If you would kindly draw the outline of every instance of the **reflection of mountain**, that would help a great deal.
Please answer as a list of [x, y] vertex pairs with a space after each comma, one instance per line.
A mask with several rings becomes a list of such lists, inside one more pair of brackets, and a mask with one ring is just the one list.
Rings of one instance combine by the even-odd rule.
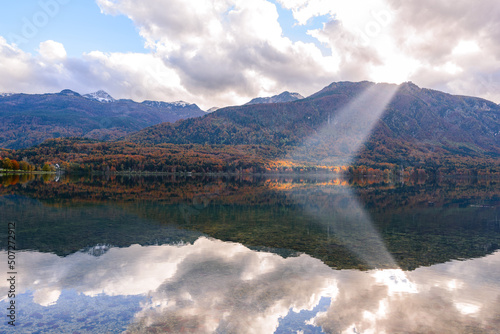
[[[124, 210], [118, 206], [108, 205], [81, 205], [69, 208], [44, 205], [39, 201], [20, 196], [13, 195], [0, 197], [0, 210], [2, 214], [2, 220], [16, 222], [17, 250], [34, 249], [44, 252], [49, 252], [64, 256], [81, 250], [98, 256], [105, 249], [97, 250], [96, 245], [108, 245], [123, 247], [138, 244], [146, 245], [191, 243], [199, 237], [202, 233], [181, 230], [169, 225], [161, 225], [162, 221], [153, 221], [145, 219]], [[7, 249], [6, 243], [7, 237], [4, 231], [1, 231], [0, 249]]]
[[[468, 333], [495, 333], [498, 326], [498, 311], [500, 307], [500, 253], [469, 261], [455, 261], [407, 272], [399, 270], [379, 270], [364, 272], [349, 270], [333, 270], [318, 260], [306, 255], [285, 259], [272, 253], [256, 252], [236, 243], [223, 242], [202, 237], [192, 244], [118, 248], [113, 248], [98, 258], [80, 252], [63, 258], [55, 255], [31, 251], [19, 253], [19, 272], [23, 272], [23, 280], [17, 285], [18, 298], [25, 300], [23, 304], [25, 332], [32, 332], [57, 328], [72, 331], [114, 332], [115, 323], [110, 323], [108, 313], [117, 316], [115, 322], [123, 325], [124, 320], [132, 320], [131, 312], [136, 313], [125, 333], [171, 332], [222, 333], [266, 333], [315, 332], [321, 328], [325, 333], [431, 333], [462, 333], [466, 327]], [[6, 305], [7, 281], [0, 281], [0, 308]], [[313, 310], [306, 318], [299, 318], [298, 311]], [[87, 310], [81, 310], [84, 303], [91, 304]], [[72, 308], [66, 306], [70, 295]], [[322, 305], [322, 312], [318, 314], [318, 305]], [[3, 321], [0, 330], [6, 329]], [[290, 321], [294, 318], [303, 321]]]
[[[370, 268], [359, 256], [381, 245], [370, 241], [375, 232], [379, 235], [398, 265], [407, 269], [444, 262], [451, 259], [481, 257], [500, 247], [499, 226], [496, 217], [499, 205], [498, 191], [487, 183], [468, 184], [446, 183], [440, 185], [384, 185], [365, 187], [355, 187], [352, 192], [338, 180], [280, 181], [263, 180], [259, 182], [217, 179], [210, 182], [195, 180], [139, 179], [121, 178], [107, 181], [97, 178], [71, 181], [51, 182], [33, 181], [26, 185], [3, 188], [3, 192], [12, 192], [39, 199], [46, 205], [24, 199], [17, 202], [5, 196], [0, 203], [6, 219], [20, 220], [18, 231], [21, 248], [48, 251], [63, 255], [97, 244], [127, 246], [133, 243], [148, 244], [177, 242], [181, 241], [190, 242], [201, 233], [223, 240], [238, 242], [257, 249], [269, 249], [283, 256], [290, 256], [297, 252], [307, 253], [335, 268]], [[360, 215], [370, 218], [376, 229], [370, 234], [355, 218]], [[359, 210], [358, 197], [368, 211], [368, 217]], [[194, 235], [168, 226], [194, 231]], [[393, 266], [384, 260], [378, 266]], [[0, 246], [4, 240], [0, 231]]]

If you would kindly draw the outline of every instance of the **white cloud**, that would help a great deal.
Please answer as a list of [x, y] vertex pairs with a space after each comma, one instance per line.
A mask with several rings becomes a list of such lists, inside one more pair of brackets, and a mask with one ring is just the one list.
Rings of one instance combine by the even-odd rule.
[[[24, 52], [15, 46], [7, 43], [4, 38], [0, 37], [0, 74], [0, 92], [20, 92], [37, 93], [56, 92], [66, 88], [82, 93], [88, 93], [103, 88], [116, 98], [130, 98], [140, 102], [147, 99], [166, 101], [186, 100], [195, 102], [196, 96], [184, 89], [176, 72], [165, 66], [164, 62], [153, 54], [113, 53], [109, 54], [96, 51], [83, 54], [81, 58], [70, 58], [66, 56], [64, 46], [57, 42], [51, 41], [41, 42], [39, 49], [39, 55], [33, 55]], [[199, 98], [198, 101], [205, 102]]]
[[461, 40], [457, 46], [452, 50], [452, 54], [456, 55], [474, 53], [481, 51], [478, 45], [475, 41], [467, 41]]
[[63, 44], [51, 40], [47, 40], [47, 41], [40, 43], [39, 49], [39, 53], [42, 59], [49, 61], [49, 62], [60, 61], [64, 60], [66, 58], [67, 54]]
[[29, 54], [26, 54], [14, 46], [8, 44], [4, 38], [0, 36], [0, 78], [0, 87], [5, 91], [14, 92], [19, 88], [18, 84], [26, 80], [26, 78], [31, 77], [32, 73], [30, 66], [31, 58]]
[[475, 3], [466, 0], [454, 1], [444, 0], [438, 1], [362, 0], [337, 2], [321, 0], [278, 0], [283, 7], [292, 10], [295, 18], [299, 24], [305, 24], [311, 19], [317, 16], [326, 15], [333, 19], [322, 28], [310, 32], [312, 36], [331, 47], [333, 53], [338, 55], [340, 62], [338, 75], [345, 80], [367, 80], [393, 82], [397, 83], [409, 80], [414, 81], [421, 86], [444, 90], [452, 93], [481, 96], [496, 101], [500, 101], [498, 73], [500, 68], [500, 7], [497, 1], [491, 0]]
[[56, 289], [52, 289], [48, 288], [50, 289], [44, 289], [36, 290], [34, 293], [33, 298], [34, 302], [42, 306], [48, 306], [56, 304], [61, 294], [61, 291]]
[[[126, 0], [121, 2], [98, 1], [103, 11], [112, 14], [121, 13], [131, 18], [140, 27], [141, 35], [147, 40], [146, 44], [160, 57], [164, 60], [166, 66], [176, 71], [181, 79], [181, 84], [189, 91], [199, 96], [212, 98], [219, 103], [242, 103], [257, 95], [280, 92], [284, 90], [299, 90], [307, 95], [334, 80], [336, 67], [331, 65], [337, 63], [333, 57], [323, 57], [320, 50], [312, 43], [293, 42], [283, 35], [282, 29], [278, 23], [278, 13], [275, 5], [265, 0], [247, 1], [238, 0], [196, 1], [156, 1], [150, 0], [139, 3]], [[236, 101], [224, 100], [233, 93], [241, 97]]]
[[498, 282], [487, 279], [499, 274], [500, 252], [483, 258], [464, 261], [454, 261], [429, 267], [422, 267], [410, 272], [405, 273], [398, 271], [377, 271], [370, 275], [363, 275], [359, 273], [345, 271], [337, 276], [340, 291], [336, 300], [327, 311], [317, 316], [312, 322], [321, 326], [324, 331], [337, 333], [352, 332], [354, 327], [358, 333], [430, 332], [449, 333], [461, 332], [466, 326], [471, 331], [481, 332], [496, 322], [499, 304]]
[[308, 34], [331, 50], [331, 55], [324, 55], [315, 44], [298, 41], [292, 42], [287, 36], [287, 28], [279, 25], [277, 5], [265, 0], [246, 1], [242, 0], [147, 0], [139, 2], [130, 0], [96, 0], [104, 14], [127, 16], [135, 23], [149, 50], [149, 54], [104, 53], [91, 50], [77, 59], [67, 57], [63, 45], [53, 41], [42, 42], [37, 55], [29, 55], [0, 38], [0, 91], [41, 92], [71, 88], [83, 93], [103, 88], [117, 98], [172, 100], [187, 100], [205, 108], [243, 103], [256, 96], [277, 94], [285, 90], [296, 91], [306, 96], [334, 81], [357, 81], [366, 80], [398, 83], [410, 80], [421, 86], [460, 94], [481, 96], [500, 103], [500, 7], [496, 0], [487, 0], [476, 4], [469, 1], [364, 0], [342, 1], [316, 0], [278, 0], [279, 5], [292, 12], [297, 24], [306, 26], [314, 17], [325, 16], [323, 27], [308, 30]]

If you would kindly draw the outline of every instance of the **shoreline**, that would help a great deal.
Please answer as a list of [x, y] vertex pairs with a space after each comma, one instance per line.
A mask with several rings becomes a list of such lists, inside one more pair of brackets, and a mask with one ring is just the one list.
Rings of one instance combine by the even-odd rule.
[[[251, 177], [299, 177], [342, 178], [347, 180], [351, 179], [378, 180], [390, 180], [394, 181], [408, 179], [394, 175], [388, 177], [377, 175], [364, 175], [362, 176], [337, 173], [320, 173], [316, 172], [290, 173], [260, 173], [256, 172], [244, 173], [220, 172], [211, 172], [207, 173], [195, 172], [153, 172], [149, 171], [135, 172], [105, 172], [99, 171], [68, 173], [63, 171], [53, 172], [38, 171], [30, 172], [0, 172], [0, 176], [15, 175], [52, 175], [85, 176], [115, 176], [138, 177], [165, 176], [186, 178], [193, 177], [234, 177], [238, 178]], [[496, 174], [486, 175], [475, 175], [477, 176], [458, 174], [442, 174], [436, 179], [478, 179], [480, 180], [489, 179], [493, 180], [500, 179], [500, 175]], [[423, 177], [414, 179], [425, 181], [430, 181], [435, 178]]]
[[41, 175], [46, 174], [56, 174], [59, 172], [53, 171], [30, 171], [12, 170], [0, 170], [0, 176], [4, 175], [5, 174], [18, 174], [16, 175], [25, 174], [37, 174]]

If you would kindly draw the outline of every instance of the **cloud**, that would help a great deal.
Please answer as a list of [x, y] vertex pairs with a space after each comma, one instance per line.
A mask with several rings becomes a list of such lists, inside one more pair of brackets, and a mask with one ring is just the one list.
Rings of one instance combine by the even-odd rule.
[[0, 92], [21, 92], [38, 93], [57, 92], [67, 87], [83, 94], [105, 88], [114, 98], [130, 98], [140, 102], [147, 99], [166, 101], [173, 101], [180, 100], [193, 101], [196, 97], [181, 86], [179, 76], [172, 70], [165, 66], [163, 61], [153, 54], [121, 53], [104, 53], [95, 51], [83, 54], [81, 58], [73, 58], [67, 57], [63, 44], [51, 40], [40, 43], [38, 55], [32, 55], [21, 50], [14, 45], [8, 44], [4, 38], [0, 37], [0, 74]]
[[458, 94], [481, 96], [499, 102], [500, 98], [499, 88], [500, 80], [500, 7], [496, 1], [489, 0], [478, 3], [472, 3], [464, 0], [456, 1], [401, 1], [391, 0], [387, 2], [395, 13], [393, 24], [390, 29], [390, 33], [403, 57], [417, 59], [421, 63], [417, 71], [412, 75], [412, 79], [421, 85], [444, 90]]
[[[353, 328], [360, 333], [428, 332], [449, 333], [460, 333], [465, 328], [472, 332], [489, 332], [486, 328], [496, 328], [498, 324], [497, 310], [500, 306], [500, 296], [498, 292], [498, 283], [488, 279], [499, 275], [500, 252], [483, 258], [465, 261], [454, 261], [429, 267], [423, 267], [406, 274], [412, 283], [409, 292], [402, 291], [390, 293], [397, 279], [391, 271], [377, 271], [365, 276], [351, 272], [338, 278], [339, 293], [336, 300], [326, 312], [317, 316], [312, 322], [322, 327], [325, 332], [353, 332]], [[380, 278], [384, 276], [390, 278], [382, 286]]]
[[42, 59], [46, 60], [50, 62], [59, 61], [61, 61], [65, 59], [67, 55], [66, 51], [63, 45], [62, 44], [51, 40], [47, 40], [47, 41], [40, 43], [39, 50], [39, 54], [41, 55]]
[[[69, 88], [85, 93], [103, 88], [117, 98], [148, 99], [167, 101], [184, 100], [198, 104], [203, 108], [240, 104], [258, 96], [269, 96], [286, 90], [298, 92], [306, 96], [335, 81], [369, 81], [399, 83], [410, 80], [421, 86], [458, 94], [480, 96], [500, 103], [500, 7], [495, 0], [486, 0], [477, 4], [468, 1], [362, 0], [336, 2], [325, 0], [277, 0], [277, 4], [266, 0], [192, 0], [148, 0], [139, 2], [130, 0], [96, 0], [104, 15], [126, 15], [133, 21], [144, 40], [149, 53], [104, 53], [90, 50], [78, 58], [68, 58], [62, 45], [53, 40], [40, 43], [39, 54], [29, 55], [0, 38], [0, 90], [38, 93]], [[303, 26], [331, 54], [323, 54], [316, 44], [289, 39], [289, 27], [280, 26], [280, 11], [291, 11], [297, 25]], [[308, 29], [315, 18], [322, 22], [322, 26]]]
[[329, 47], [340, 57], [339, 76], [348, 80], [369, 80], [399, 83], [403, 81], [411, 80], [424, 87], [439, 89], [458, 94], [481, 96], [496, 101], [500, 101], [499, 85], [500, 63], [500, 7], [496, 1], [489, 0], [476, 4], [466, 0], [454, 1], [411, 1], [389, 0], [371, 1], [365, 0], [334, 2], [323, 0], [278, 0], [283, 7], [291, 10], [298, 23], [303, 25], [316, 16], [327, 15], [332, 19], [321, 28], [309, 33]]
[[285, 36], [279, 23], [276, 5], [264, 0], [248, 1], [237, 0], [197, 1], [158, 1], [150, 0], [139, 3], [127, 0], [116, 2], [100, 0], [99, 4], [104, 13], [115, 14], [120, 13], [126, 15], [136, 23], [151, 50], [163, 60], [166, 66], [176, 71], [180, 78], [182, 86], [194, 94], [210, 97], [223, 102], [226, 97], [232, 95], [244, 97], [232, 102], [240, 103], [258, 95], [285, 90], [301, 90], [305, 95], [315, 92], [315, 88], [324, 86], [334, 80], [337, 62], [334, 57], [324, 57], [321, 52], [313, 43], [293, 42]]

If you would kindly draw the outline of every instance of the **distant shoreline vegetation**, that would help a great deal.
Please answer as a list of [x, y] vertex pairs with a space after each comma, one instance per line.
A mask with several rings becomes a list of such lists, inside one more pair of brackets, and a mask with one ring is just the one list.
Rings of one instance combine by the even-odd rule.
[[103, 142], [78, 138], [50, 139], [37, 146], [20, 150], [2, 150], [0, 160], [0, 172], [9, 173], [53, 173], [123, 175], [242, 175], [255, 174], [278, 175], [305, 174], [335, 174], [358, 178], [407, 178], [422, 179], [433, 178], [445, 175], [467, 177], [500, 177], [499, 160], [494, 158], [475, 159], [471, 157], [456, 155], [437, 155], [425, 157], [420, 156], [416, 157], [408, 156], [404, 159], [387, 155], [382, 162], [380, 156], [371, 156], [370, 150], [361, 150], [354, 162], [343, 165], [330, 165], [323, 163], [296, 161], [287, 156], [293, 146], [286, 149], [263, 145], [212, 145], [190, 144], [165, 144], [147, 145], [122, 141], [118, 142]]
[[48, 173], [56, 173], [56, 168], [48, 163], [43, 164], [43, 166], [37, 166], [29, 162], [24, 159], [18, 162], [16, 159], [11, 159], [7, 157], [4, 158], [0, 157], [0, 174], [7, 173], [18, 173], [22, 174], [27, 173], [41, 174]]

